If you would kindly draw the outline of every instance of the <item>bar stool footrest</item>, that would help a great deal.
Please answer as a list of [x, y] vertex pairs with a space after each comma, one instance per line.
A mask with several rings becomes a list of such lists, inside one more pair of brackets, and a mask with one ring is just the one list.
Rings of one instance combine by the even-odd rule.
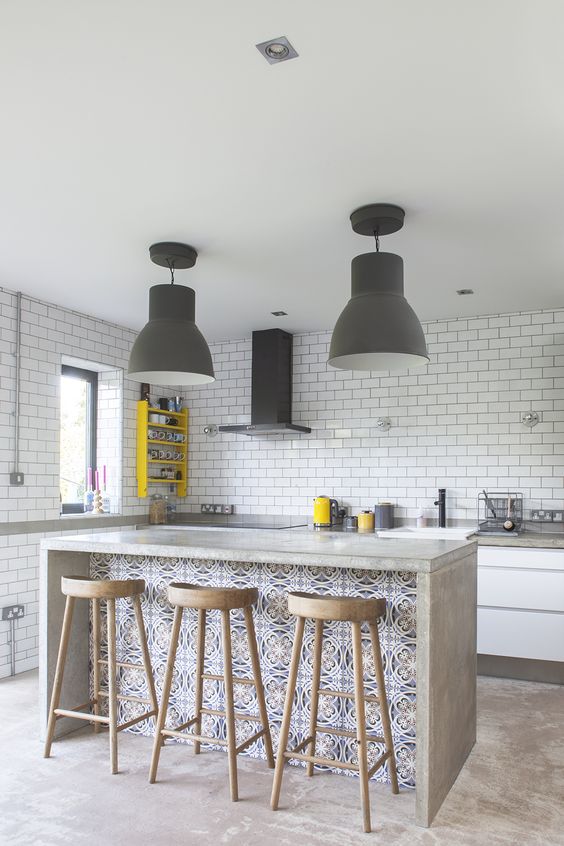
[[255, 741], [266, 734], [266, 729], [264, 728], [250, 736], [238, 746], [236, 747], [235, 752], [237, 755], [249, 746]]
[[116, 727], [116, 731], [120, 732], [136, 724], [152, 717], [157, 716], [158, 712], [157, 710], [151, 710], [129, 720], [124, 723], [120, 724]]
[[[121, 694], [117, 694], [116, 697], [119, 701], [137, 702], [148, 705], [152, 705], [153, 703], [150, 699], [129, 695]], [[98, 691], [98, 696], [104, 698], [109, 698], [109, 692], [103, 691]]]
[[169, 736], [192, 741], [201, 742], [224, 746], [228, 745], [227, 740], [206, 736], [198, 735], [173, 729], [161, 729], [161, 735], [165, 737]]
[[374, 774], [383, 764], [387, 759], [391, 757], [391, 752], [388, 750], [382, 754], [368, 771], [368, 779], [370, 779]]
[[314, 740], [314, 736], [312, 735], [306, 738], [300, 743], [287, 753], [292, 755], [299, 752], [303, 749], [310, 743]]
[[[354, 699], [355, 697], [354, 693], [350, 692], [346, 692], [338, 691], [327, 689], [319, 689], [318, 694], [322, 696], [346, 698], [347, 699]], [[380, 703], [379, 695], [371, 694], [365, 694], [363, 698], [365, 702], [369, 702]]]
[[[315, 731], [326, 734], [332, 734], [337, 736], [350, 738], [358, 740], [357, 731], [341, 729], [317, 725]], [[385, 743], [385, 738], [381, 736], [366, 735], [367, 742]]]
[[334, 767], [340, 769], [345, 769], [359, 772], [359, 765], [335, 759], [324, 758], [306, 754], [290, 752], [285, 752], [283, 757], [290, 759], [295, 759], [324, 766]]
[[[57, 719], [64, 717], [79, 719], [87, 721], [105, 724], [109, 724], [109, 717], [102, 716], [88, 713], [83, 713], [76, 709], [64, 709], [58, 708], [53, 710]], [[84, 705], [79, 707], [85, 707]]]
[[[235, 720], [248, 721], [262, 723], [262, 719], [258, 716], [250, 715], [243, 714], [235, 711], [234, 716]], [[225, 717], [226, 713], [225, 711], [203, 707], [200, 709], [200, 713], [214, 716], [218, 716]]]
[[[129, 662], [120, 661], [116, 661], [116, 666], [119, 667], [131, 669], [136, 669], [144, 671], [144, 666], [141, 664]], [[98, 659], [98, 663], [104, 665], [108, 665], [108, 659]]]

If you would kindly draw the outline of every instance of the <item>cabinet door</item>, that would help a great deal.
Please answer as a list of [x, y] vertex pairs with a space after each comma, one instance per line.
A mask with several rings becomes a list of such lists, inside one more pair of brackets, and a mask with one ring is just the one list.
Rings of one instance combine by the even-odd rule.
[[554, 661], [564, 661], [564, 614], [484, 608], [478, 608], [478, 634], [477, 649], [478, 653], [502, 656]]
[[478, 569], [478, 606], [564, 612], [564, 572], [482, 567]]
[[543, 570], [554, 570], [564, 572], [564, 549], [551, 549], [516, 547], [498, 547], [478, 546], [478, 567], [487, 567], [492, 566], [504, 568]]

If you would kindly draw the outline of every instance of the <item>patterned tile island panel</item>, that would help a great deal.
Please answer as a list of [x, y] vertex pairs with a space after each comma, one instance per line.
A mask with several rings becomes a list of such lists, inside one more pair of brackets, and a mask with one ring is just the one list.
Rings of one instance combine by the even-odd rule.
[[[91, 556], [92, 578], [145, 578], [147, 586], [142, 605], [158, 695], [160, 699], [174, 611], [166, 599], [167, 586], [172, 580], [219, 586], [258, 586], [259, 600], [254, 615], [264, 687], [276, 752], [289, 668], [295, 623], [287, 609], [286, 592], [293, 590], [366, 597], [381, 596], [387, 600], [387, 615], [379, 625], [400, 786], [415, 787], [416, 665], [416, 574], [401, 572], [269, 564], [243, 563], [221, 560], [146, 557], [94, 552]], [[179, 724], [193, 717], [197, 611], [185, 610], [167, 721], [168, 727]], [[352, 654], [350, 623], [331, 622], [324, 625], [321, 688], [353, 691]], [[312, 661], [313, 623], [307, 621], [291, 729], [290, 746], [295, 746], [308, 732]], [[127, 600], [117, 601], [117, 639], [118, 661], [141, 662], [133, 609]], [[351, 700], [323, 695], [320, 699], [319, 724], [341, 729], [355, 729], [355, 715]], [[220, 612], [208, 612], [205, 652], [205, 673], [222, 674]], [[251, 676], [243, 614], [231, 611], [234, 675]], [[356, 741], [335, 735], [318, 733], [317, 754], [356, 762]], [[121, 694], [148, 696], [142, 670], [120, 668]], [[241, 713], [258, 714], [254, 686], [235, 685], [236, 708]], [[211, 680], [204, 683], [204, 707], [220, 710], [224, 709], [223, 683]], [[376, 692], [373, 662], [368, 632], [363, 629], [363, 652], [366, 692]], [[207, 715], [203, 718], [202, 734], [226, 737], [224, 718]], [[382, 735], [377, 704], [367, 703], [369, 734]], [[120, 721], [133, 718], [147, 706], [127, 701], [120, 701]], [[257, 730], [252, 722], [239, 720], [236, 725], [238, 743]], [[137, 723], [130, 731], [153, 735], [153, 720]], [[255, 757], [265, 757], [260, 738], [243, 753]], [[389, 780], [384, 766], [373, 775], [377, 781]], [[374, 743], [369, 754], [374, 761], [382, 750]], [[106, 647], [105, 616], [103, 612], [102, 637]], [[102, 677], [102, 689], [107, 689], [106, 679]], [[165, 752], [160, 763], [167, 762]]]

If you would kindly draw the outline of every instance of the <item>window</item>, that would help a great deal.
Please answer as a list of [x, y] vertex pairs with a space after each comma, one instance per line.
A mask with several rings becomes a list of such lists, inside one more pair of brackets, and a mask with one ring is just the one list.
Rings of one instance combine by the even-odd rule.
[[82, 513], [84, 509], [84, 496], [86, 488], [88, 468], [96, 468], [97, 400], [98, 373], [63, 364], [61, 371], [60, 440], [60, 497], [62, 514]]

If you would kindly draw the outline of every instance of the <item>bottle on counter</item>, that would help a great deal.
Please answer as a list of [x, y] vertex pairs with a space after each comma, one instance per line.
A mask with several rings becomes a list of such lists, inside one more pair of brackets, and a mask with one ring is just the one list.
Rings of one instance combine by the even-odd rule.
[[162, 496], [158, 494], [151, 495], [151, 499], [149, 509], [149, 524], [158, 525], [166, 524], [167, 518], [166, 502]]
[[94, 506], [94, 491], [90, 489], [85, 491], [83, 500], [84, 504], [84, 512], [89, 513], [93, 512]]

